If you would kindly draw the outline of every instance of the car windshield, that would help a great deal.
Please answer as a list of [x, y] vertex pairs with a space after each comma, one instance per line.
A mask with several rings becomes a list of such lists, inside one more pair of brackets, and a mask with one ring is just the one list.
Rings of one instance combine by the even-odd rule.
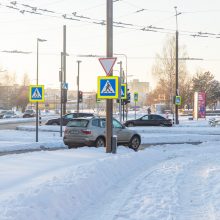
[[25, 113], [33, 113], [33, 110], [26, 110]]
[[89, 121], [84, 119], [80, 119], [76, 120], [73, 120], [69, 122], [68, 121], [67, 127], [87, 127]]
[[7, 115], [11, 115], [15, 113], [11, 111], [7, 111], [6, 113]]

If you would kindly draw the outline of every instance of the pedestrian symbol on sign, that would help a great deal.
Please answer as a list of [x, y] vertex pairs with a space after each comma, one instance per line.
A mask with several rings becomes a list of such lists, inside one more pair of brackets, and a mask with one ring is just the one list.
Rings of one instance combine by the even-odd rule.
[[115, 93], [115, 92], [111, 85], [109, 81], [107, 80], [105, 85], [102, 90], [101, 93]]
[[41, 99], [41, 95], [38, 89], [39, 88], [36, 88], [32, 95], [33, 100], [34, 98], [37, 99]]

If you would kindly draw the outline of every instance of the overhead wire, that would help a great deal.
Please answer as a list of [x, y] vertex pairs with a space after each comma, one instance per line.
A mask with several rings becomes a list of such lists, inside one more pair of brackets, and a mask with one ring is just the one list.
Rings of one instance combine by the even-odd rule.
[[[57, 18], [61, 18], [78, 22], [81, 22], [93, 24], [105, 26], [106, 24], [106, 20], [104, 19], [99, 19], [91, 18], [91, 17], [80, 14], [77, 12], [72, 12], [72, 14], [56, 12], [57, 11], [42, 8], [38, 8], [38, 7], [26, 4], [20, 3], [16, 1], [10, 1], [9, 5], [0, 3], [1, 6], [14, 10], [15, 10], [23, 14], [32, 14], [41, 16], [45, 16]], [[152, 25], [137, 25], [135, 24], [118, 21], [113, 21], [113, 26], [118, 28], [127, 29], [138, 31], [151, 32], [155, 32], [168, 34], [172, 34], [176, 31], [174, 29], [170, 29], [161, 27], [157, 27]], [[220, 34], [216, 33], [197, 31], [199, 32], [185, 31], [179, 31], [180, 35], [186, 35], [196, 38], [194, 37], [209, 38], [220, 38]], [[135, 13], [140, 13], [146, 10], [149, 11], [154, 11], [161, 12], [160, 10], [156, 10], [142, 9], [144, 8], [137, 10], [136, 9]], [[135, 5], [126, 0], [115, 0], [114, 2], [122, 1], [128, 4], [130, 4], [134, 7], [139, 7]], [[179, 12], [182, 13], [186, 13], [184, 12]]]

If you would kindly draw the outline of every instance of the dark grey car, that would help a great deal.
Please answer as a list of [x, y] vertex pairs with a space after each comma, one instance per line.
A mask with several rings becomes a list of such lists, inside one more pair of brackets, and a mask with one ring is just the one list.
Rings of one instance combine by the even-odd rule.
[[[75, 118], [84, 117], [91, 117], [95, 115], [92, 113], [87, 113], [81, 112], [79, 113], [71, 113], [67, 114], [62, 117], [62, 122], [63, 126], [66, 126], [68, 122]], [[46, 122], [45, 125], [60, 125], [60, 120], [61, 122], [60, 118], [53, 118], [55, 119], [51, 119]]]
[[[97, 146], [95, 147], [105, 146], [106, 136], [106, 129], [105, 127], [106, 123], [106, 119], [103, 117], [93, 117], [91, 118], [79, 118], [71, 120], [66, 126], [63, 140], [66, 145], [71, 148], [82, 146]], [[139, 134], [135, 131], [127, 128], [114, 118], [113, 121], [113, 135], [117, 135], [117, 139], [118, 145], [125, 145], [137, 151], [139, 147], [141, 142], [141, 138]]]

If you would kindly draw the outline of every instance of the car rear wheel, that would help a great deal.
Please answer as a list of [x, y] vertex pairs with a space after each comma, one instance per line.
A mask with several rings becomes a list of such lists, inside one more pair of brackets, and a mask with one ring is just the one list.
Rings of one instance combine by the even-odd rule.
[[128, 127], [134, 127], [134, 123], [130, 122], [129, 124], [128, 122]]
[[95, 146], [98, 147], [105, 147], [105, 139], [102, 137], [98, 137], [95, 143]]
[[130, 141], [128, 146], [130, 146], [128, 147], [134, 150], [137, 151], [140, 145], [140, 141], [141, 142], [139, 137], [136, 135], [132, 137]]
[[69, 149], [77, 148], [77, 146], [69, 144], [66, 146], [68, 146], [68, 150]]

